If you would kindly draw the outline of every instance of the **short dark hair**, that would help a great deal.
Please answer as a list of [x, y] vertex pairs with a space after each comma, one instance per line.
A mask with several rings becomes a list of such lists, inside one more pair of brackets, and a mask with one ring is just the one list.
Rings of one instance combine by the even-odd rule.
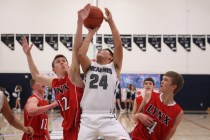
[[155, 84], [154, 80], [150, 77], [149, 77], [145, 79], [143, 83], [145, 83], [145, 81], [149, 81], [153, 83], [154, 86]]
[[106, 50], [109, 51], [110, 55], [113, 57], [113, 52], [108, 48], [102, 50]]
[[67, 63], [68, 63], [68, 62], [67, 58], [63, 55], [61, 54], [59, 54], [55, 56], [52, 62], [52, 68], [54, 68], [54, 61], [58, 58], [62, 57], [66, 59]]
[[172, 78], [172, 84], [177, 85], [176, 89], [174, 90], [174, 94], [180, 91], [183, 86], [184, 82], [184, 80], [182, 76], [183, 75], [181, 75], [178, 73], [173, 71], [169, 71], [165, 73], [164, 76], [168, 76], [168, 77]]

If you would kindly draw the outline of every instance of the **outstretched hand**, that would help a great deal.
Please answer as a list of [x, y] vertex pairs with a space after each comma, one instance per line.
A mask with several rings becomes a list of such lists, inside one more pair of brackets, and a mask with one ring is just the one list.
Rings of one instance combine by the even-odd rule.
[[89, 4], [88, 3], [85, 7], [78, 11], [78, 20], [82, 22], [88, 17], [90, 10], [91, 5]]
[[30, 53], [31, 47], [32, 49], [33, 44], [32, 43], [29, 47], [26, 37], [27, 36], [23, 36], [21, 42], [22, 48], [24, 52], [26, 55]]
[[106, 17], [104, 16], [105, 21], [108, 22], [112, 20], [112, 15], [108, 8], [105, 8], [105, 13]]

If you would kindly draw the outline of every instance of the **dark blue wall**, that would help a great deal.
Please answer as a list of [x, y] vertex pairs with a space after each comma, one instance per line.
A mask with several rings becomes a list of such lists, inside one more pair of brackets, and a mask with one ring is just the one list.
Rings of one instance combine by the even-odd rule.
[[12, 94], [14, 91], [16, 85], [19, 84], [22, 86], [22, 91], [20, 95], [21, 99], [20, 101], [21, 103], [21, 108], [24, 108], [27, 98], [31, 95], [31, 89], [30, 84], [31, 74], [27, 73], [0, 73], [0, 86], [4, 87], [10, 94], [10, 100], [9, 105], [10, 103], [11, 108], [15, 107], [15, 99], [12, 95]]
[[184, 110], [206, 110], [209, 106], [210, 108], [210, 75], [183, 75], [185, 82], [183, 88], [180, 92], [175, 95], [175, 99], [177, 103], [178, 103], [182, 106]]
[[[185, 81], [183, 89], [178, 93], [175, 96], [175, 101], [185, 110], [206, 110], [208, 106], [209, 108], [210, 106], [210, 75], [183, 75]], [[22, 93], [21, 94], [21, 108], [23, 108], [25, 104], [27, 99], [31, 94], [31, 88], [29, 82], [32, 76], [28, 73], [0, 73], [0, 86], [1, 86], [5, 87], [10, 94], [11, 99], [10, 104], [12, 108], [16, 105], [14, 99], [11, 94], [14, 90], [16, 84], [18, 84], [22, 85], [23, 89]], [[162, 74], [161, 77], [162, 79]]]

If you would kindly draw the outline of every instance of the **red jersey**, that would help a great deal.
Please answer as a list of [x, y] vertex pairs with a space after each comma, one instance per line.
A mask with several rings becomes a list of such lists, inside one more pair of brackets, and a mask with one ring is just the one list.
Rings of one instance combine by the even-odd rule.
[[[34, 132], [33, 138], [34, 137], [43, 137], [43, 136], [48, 134], [49, 133], [48, 130], [48, 117], [47, 113], [43, 113], [39, 115], [33, 116], [29, 116], [27, 111], [28, 110], [24, 109], [24, 124], [26, 127], [31, 126], [33, 128]], [[37, 98], [38, 99], [38, 103], [37, 106], [43, 106], [48, 105], [48, 102], [45, 100], [38, 97], [37, 95], [33, 94], [29, 97], [29, 99], [33, 97]], [[27, 137], [25, 133], [24, 132], [22, 139], [25, 140], [27, 139]]]
[[65, 74], [67, 75], [63, 78], [59, 79], [53, 79], [52, 83], [52, 87], [54, 88], [56, 96], [56, 99], [60, 107], [60, 112], [63, 118], [62, 126], [65, 131], [68, 130], [73, 127], [78, 126], [79, 126], [80, 120], [81, 111], [80, 106], [80, 102], [82, 98], [83, 92], [83, 88], [76, 87], [76, 86], [72, 84], [68, 76], [68, 74]]
[[177, 104], [175, 103], [171, 105], [164, 105], [160, 98], [162, 94], [159, 94], [154, 92], [151, 94], [151, 98], [150, 100], [146, 105], [143, 110], [143, 113], [148, 115], [154, 120], [154, 124], [151, 126], [147, 127], [143, 125], [140, 121], [131, 133], [132, 140], [164, 140], [167, 135], [168, 135], [170, 130], [173, 126], [176, 118], [181, 111], [182, 111], [181, 107]]

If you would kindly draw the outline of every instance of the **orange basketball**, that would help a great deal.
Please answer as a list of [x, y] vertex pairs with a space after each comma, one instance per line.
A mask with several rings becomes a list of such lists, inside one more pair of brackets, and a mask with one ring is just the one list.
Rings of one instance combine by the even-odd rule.
[[101, 23], [102, 25], [103, 19], [103, 13], [101, 9], [95, 6], [91, 6], [89, 15], [88, 16], [84, 21], [84, 26], [88, 28], [92, 28], [92, 29], [96, 27], [100, 27]]

